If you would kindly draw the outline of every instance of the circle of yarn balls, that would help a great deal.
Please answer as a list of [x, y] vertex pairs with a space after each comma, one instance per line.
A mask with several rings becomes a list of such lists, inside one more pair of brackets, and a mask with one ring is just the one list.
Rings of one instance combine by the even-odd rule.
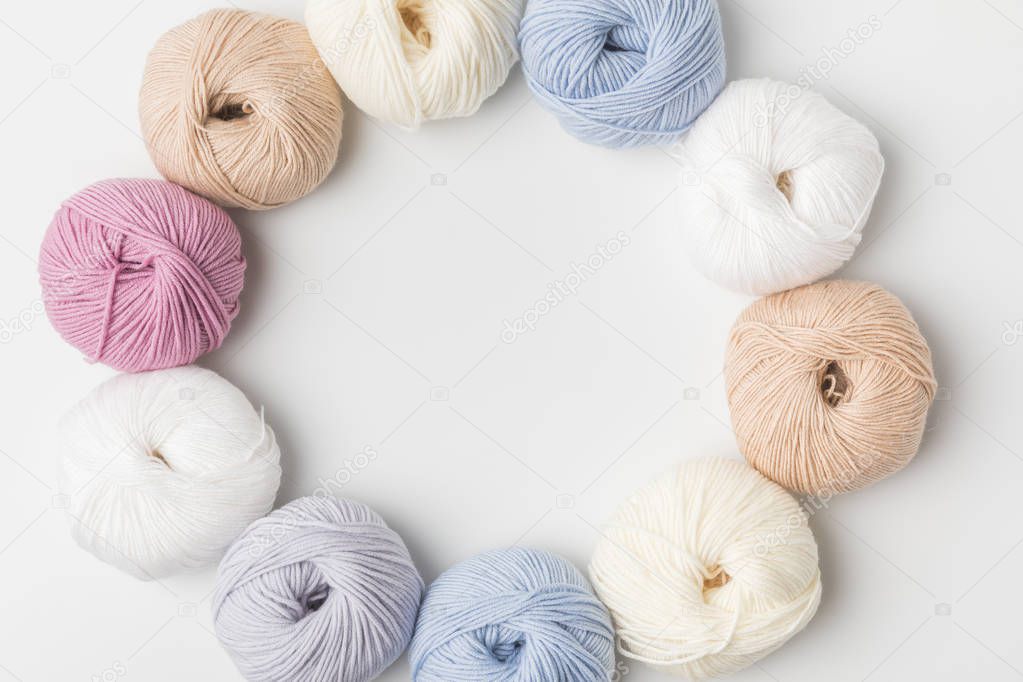
[[55, 215], [42, 242], [38, 268], [44, 303], [49, 319], [60, 335], [92, 361], [100, 361], [116, 369], [131, 372], [185, 365], [221, 344], [238, 312], [245, 268], [239, 231], [225, 210], [167, 181], [141, 179], [100, 181], [66, 200]]
[[317, 682], [328, 680], [363, 682], [373, 679], [401, 655], [412, 636], [423, 589], [422, 580], [402, 539], [369, 506], [328, 496], [311, 496], [298, 499], [253, 523], [231, 547], [220, 564], [212, 607], [216, 634], [246, 679], [267, 682]]
[[818, 93], [768, 79], [733, 81], [698, 120], [678, 148], [683, 170], [679, 203], [683, 242], [693, 264], [705, 277], [728, 289], [754, 295], [763, 295], [814, 282], [836, 271], [854, 254], [880, 185], [885, 164], [875, 137], [866, 127], [838, 109]]
[[104, 561], [142, 579], [153, 579], [214, 564], [247, 525], [270, 511], [280, 483], [280, 452], [273, 433], [239, 389], [213, 372], [193, 365], [147, 373], [118, 375], [97, 387], [60, 420], [59, 490], [66, 496], [71, 532], [78, 544]]
[[524, 0], [449, 0], [443, 3], [429, 0], [396, 0], [388, 3], [375, 0], [308, 0], [305, 13], [306, 23], [323, 60], [346, 95], [365, 113], [408, 129], [415, 129], [425, 120], [470, 116], [503, 84], [518, 57], [516, 32], [522, 15]]
[[584, 680], [609, 680], [614, 671], [614, 635], [606, 608], [597, 600], [584, 576], [568, 560], [544, 551], [514, 547], [484, 553], [448, 569], [432, 584], [424, 600], [409, 653], [413, 679], [417, 682], [477, 682], [482, 679], [512, 682], [576, 682]]
[[142, 132], [156, 168], [167, 178], [226, 207], [265, 209], [286, 204], [309, 193], [329, 174], [337, 158], [343, 128], [340, 90], [320, 61], [305, 28], [297, 22], [248, 11], [221, 9], [205, 13], [163, 34], [148, 56], [139, 101]]
[[709, 0], [529, 0], [519, 33], [522, 62], [529, 86], [542, 105], [556, 115], [569, 133], [586, 142], [614, 148], [673, 143], [712, 102], [725, 83], [725, 50], [717, 1]]
[[776, 294], [756, 301], [741, 314], [732, 329], [726, 350], [725, 375], [728, 401], [739, 448], [751, 465], [786, 488], [813, 495], [828, 496], [865, 487], [903, 468], [917, 452], [925, 426], [927, 412], [936, 390], [930, 351], [910, 313], [896, 297], [875, 284], [840, 280], [823, 282]]
[[747, 667], [778, 648], [806, 626], [819, 606], [821, 587], [817, 546], [802, 509], [789, 493], [740, 461], [715, 457], [688, 461], [632, 495], [616, 512], [598, 544], [588, 570], [598, 595], [610, 609], [621, 652], [626, 657], [649, 664], [665, 672], [694, 679], [728, 675]]

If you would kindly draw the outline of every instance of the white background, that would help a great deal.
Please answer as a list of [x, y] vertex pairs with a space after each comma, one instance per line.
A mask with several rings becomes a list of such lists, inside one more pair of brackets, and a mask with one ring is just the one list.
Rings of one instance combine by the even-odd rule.
[[[285, 477], [277, 504], [312, 492], [367, 445], [380, 453], [342, 492], [374, 506], [404, 536], [426, 580], [480, 550], [517, 543], [556, 550], [584, 567], [604, 522], [622, 497], [683, 458], [714, 454], [737, 457], [719, 372], [731, 320], [750, 299], [723, 292], [693, 273], [680, 250], [673, 196], [678, 167], [663, 150], [609, 151], [578, 144], [532, 101], [517, 67], [506, 86], [471, 119], [430, 124], [414, 135], [372, 121], [347, 105], [341, 163], [320, 189], [292, 206], [264, 213], [235, 212], [249, 263], [241, 313], [224, 347], [203, 360], [264, 406], [282, 444]], [[887, 160], [886, 176], [858, 254], [842, 274], [877, 281], [904, 299], [930, 341], [941, 389], [921, 452], [906, 470], [879, 485], [837, 500], [813, 518], [825, 584], [822, 608], [805, 632], [735, 681], [1023, 679], [1023, 429], [1023, 335], [1023, 321], [1023, 229], [1019, 164], [1023, 147], [1023, 8], [1017, 0], [867, 0], [863, 1], [721, 0], [731, 78], [765, 75], [789, 81], [873, 14], [882, 26], [816, 86], [827, 98], [875, 131]], [[136, 101], [145, 55], [161, 32], [213, 5], [186, 0], [55, 1], [0, 4], [0, 194], [0, 320], [29, 317], [31, 329], [18, 331], [0, 349], [0, 497], [0, 680], [91, 680], [117, 669], [125, 680], [239, 679], [212, 632], [208, 601], [214, 571], [152, 583], [141, 583], [92, 558], [72, 544], [56, 495], [53, 427], [59, 414], [114, 372], [85, 362], [33, 311], [40, 301], [35, 261], [41, 236], [62, 198], [108, 176], [155, 176], [138, 132]], [[521, 316], [558, 279], [621, 229], [633, 244], [512, 345], [499, 342], [503, 320]], [[301, 19], [300, 2], [246, 2], [244, 6]], [[632, 663], [629, 681], [651, 682], [666, 678]], [[383, 679], [409, 679], [404, 658]]]

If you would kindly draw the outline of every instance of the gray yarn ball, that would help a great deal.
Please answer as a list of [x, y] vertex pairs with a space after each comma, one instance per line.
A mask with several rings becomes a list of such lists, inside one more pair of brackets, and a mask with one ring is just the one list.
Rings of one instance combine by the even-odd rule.
[[365, 682], [375, 678], [404, 652], [412, 635], [424, 585], [402, 539], [372, 509], [360, 503], [328, 497], [305, 497], [294, 501], [250, 525], [229, 550], [220, 564], [212, 606], [216, 634], [244, 676], [253, 682]]

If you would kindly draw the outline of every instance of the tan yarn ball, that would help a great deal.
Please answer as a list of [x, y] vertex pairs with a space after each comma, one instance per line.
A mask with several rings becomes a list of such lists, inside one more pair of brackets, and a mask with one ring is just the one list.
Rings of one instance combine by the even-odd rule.
[[895, 296], [871, 282], [826, 281], [778, 293], [756, 301], [740, 315], [732, 330], [726, 353], [725, 377], [731, 416], [740, 449], [751, 465], [776, 482], [801, 493], [828, 496], [865, 487], [903, 468], [919, 449], [928, 410], [936, 390], [930, 351], [910, 313]]
[[307, 194], [326, 177], [335, 164], [341, 139], [342, 119], [341, 92], [320, 59], [304, 27], [293, 21], [241, 10], [213, 10], [164, 33], [149, 54], [140, 95], [140, 116], [143, 135], [157, 169], [167, 178], [226, 207], [265, 209], [286, 204]]

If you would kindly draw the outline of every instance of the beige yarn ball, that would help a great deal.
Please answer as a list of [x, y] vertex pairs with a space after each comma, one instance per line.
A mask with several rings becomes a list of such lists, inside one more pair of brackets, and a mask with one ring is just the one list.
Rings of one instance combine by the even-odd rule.
[[342, 128], [341, 93], [317, 53], [304, 27], [293, 21], [244, 10], [212, 10], [163, 34], [149, 54], [140, 95], [140, 114], [143, 136], [156, 166], [166, 178], [227, 207], [266, 209], [286, 204], [307, 194], [327, 176], [337, 160]]
[[633, 494], [618, 510], [602, 534], [590, 564], [591, 579], [596, 592], [611, 612], [622, 656], [649, 664], [668, 673], [695, 679], [727, 675], [746, 668], [784, 644], [807, 625], [817, 611], [822, 591], [817, 546], [804, 512], [792, 495], [741, 461], [721, 458], [692, 459]]
[[837, 494], [865, 487], [903, 468], [917, 452], [936, 387], [929, 348], [909, 312], [895, 296], [871, 282], [826, 281], [775, 294], [756, 301], [741, 314], [732, 330], [726, 353], [725, 378], [732, 421], [739, 447], [750, 464], [774, 481], [799, 492], [821, 496]]

